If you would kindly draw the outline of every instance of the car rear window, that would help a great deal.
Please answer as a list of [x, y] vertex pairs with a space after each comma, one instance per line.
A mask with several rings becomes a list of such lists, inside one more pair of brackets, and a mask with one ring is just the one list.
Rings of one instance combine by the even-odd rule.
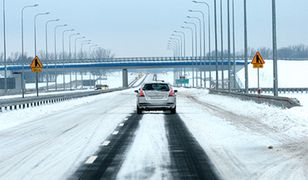
[[148, 91], [169, 91], [170, 89], [168, 84], [160, 83], [153, 83], [151, 84], [146, 84], [143, 86], [143, 90]]

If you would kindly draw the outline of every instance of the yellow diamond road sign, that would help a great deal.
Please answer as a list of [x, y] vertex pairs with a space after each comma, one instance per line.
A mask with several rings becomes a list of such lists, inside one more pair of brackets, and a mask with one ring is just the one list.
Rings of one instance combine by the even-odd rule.
[[37, 55], [33, 60], [30, 66], [33, 73], [34, 72], [42, 72], [43, 67], [42, 63], [38, 57]]
[[252, 61], [253, 67], [254, 68], [263, 68], [263, 66], [265, 63], [264, 59], [263, 58], [260, 53], [261, 52], [257, 52]]

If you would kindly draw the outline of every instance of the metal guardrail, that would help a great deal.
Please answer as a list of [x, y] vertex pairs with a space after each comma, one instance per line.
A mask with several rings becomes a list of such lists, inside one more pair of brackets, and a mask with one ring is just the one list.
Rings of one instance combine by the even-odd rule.
[[[281, 94], [292, 93], [308, 93], [308, 88], [278, 88], [278, 92]], [[261, 92], [264, 93], [271, 93], [275, 90], [272, 88], [261, 88]], [[248, 93], [252, 94], [256, 94], [258, 92], [258, 88], [249, 88], [248, 91]], [[241, 90], [234, 90], [234, 91], [243, 93], [244, 92], [246, 91], [243, 89], [239, 89]]]
[[112, 92], [123, 90], [125, 89], [123, 88], [116, 88], [114, 89], [104, 90], [100, 90], [84, 92], [67, 93], [63, 94], [46, 95], [37, 97], [30, 97], [20, 98], [4, 99], [0, 100], [0, 112], [2, 112], [6, 110], [14, 110], [28, 108], [34, 106], [39, 106], [45, 104], [55, 103], [60, 102], [67, 100], [85, 97], [97, 95]]
[[251, 101], [255, 101], [256, 103], [263, 104], [273, 105], [279, 107], [286, 108], [290, 108], [294, 107], [301, 106], [300, 101], [295, 98], [281, 97], [262, 95], [251, 94], [247, 94], [235, 92], [228, 93], [230, 92], [223, 90], [218, 90], [210, 89], [210, 94], [216, 94], [233, 97], [238, 98], [242, 100]]

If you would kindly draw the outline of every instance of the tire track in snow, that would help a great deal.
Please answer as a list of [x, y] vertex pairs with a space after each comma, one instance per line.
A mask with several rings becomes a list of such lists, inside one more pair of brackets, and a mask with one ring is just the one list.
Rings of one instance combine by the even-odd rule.
[[167, 131], [167, 135], [169, 143], [169, 147], [171, 159], [171, 172], [175, 179], [199, 179], [214, 180], [219, 179], [217, 172], [214, 167], [209, 158], [206, 154], [203, 149], [188, 130], [186, 126], [177, 113], [174, 115], [165, 115], [165, 124]]
[[287, 143], [291, 140], [293, 141], [294, 139], [288, 136], [281, 134], [276, 130], [261, 122], [257, 119], [241, 115], [236, 114], [232, 112], [221, 108], [216, 106], [199, 100], [195, 97], [190, 95], [185, 95], [185, 97], [196, 104], [198, 104], [206, 108], [208, 112], [218, 117], [222, 118], [231, 123], [235, 126], [241, 129], [245, 128], [246, 129], [252, 130], [254, 132], [258, 134], [265, 135], [272, 138], [272, 139], [277, 140], [282, 143]]
[[94, 163], [86, 164], [82, 165], [77, 171], [70, 179], [96, 180], [97, 179], [115, 179], [116, 176], [121, 167], [122, 164], [125, 158], [125, 154], [128, 148], [132, 142], [134, 138], [136, 129], [138, 128], [139, 122], [142, 118], [142, 116], [135, 113], [128, 118], [125, 122], [121, 123], [122, 125], [117, 127], [120, 128], [115, 130], [120, 132], [115, 135], [111, 134], [110, 138], [107, 138], [109, 142], [107, 144], [102, 143], [100, 150], [96, 154], [97, 158], [92, 162]]

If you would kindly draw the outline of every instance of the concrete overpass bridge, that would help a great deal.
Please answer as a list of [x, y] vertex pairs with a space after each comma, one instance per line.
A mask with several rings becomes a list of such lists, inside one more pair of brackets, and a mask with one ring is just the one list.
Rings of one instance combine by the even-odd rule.
[[[43, 64], [45, 73], [52, 72], [63, 72], [80, 71], [84, 71], [102, 69], [117, 69], [122, 70], [123, 74], [123, 85], [126, 86], [127, 84], [127, 75], [128, 69], [151, 69], [176, 68], [180, 68], [195, 69], [198, 71], [216, 71], [216, 60], [212, 59], [208, 59], [208, 57], [131, 57], [129, 58], [112, 58], [90, 59], [76, 59], [54, 60], [41, 60]], [[30, 72], [30, 62], [25, 62], [24, 66], [19, 62], [7, 62], [7, 70], [10, 72], [20, 72], [24, 69], [25, 72]], [[235, 60], [231, 60], [231, 66], [235, 65], [235, 72], [237, 72], [244, 67], [245, 64], [243, 59], [237, 57]], [[218, 70], [228, 70], [229, 63], [227, 59], [219, 59], [218, 62]], [[0, 65], [0, 70], [4, 72], [5, 68], [3, 62]]]

